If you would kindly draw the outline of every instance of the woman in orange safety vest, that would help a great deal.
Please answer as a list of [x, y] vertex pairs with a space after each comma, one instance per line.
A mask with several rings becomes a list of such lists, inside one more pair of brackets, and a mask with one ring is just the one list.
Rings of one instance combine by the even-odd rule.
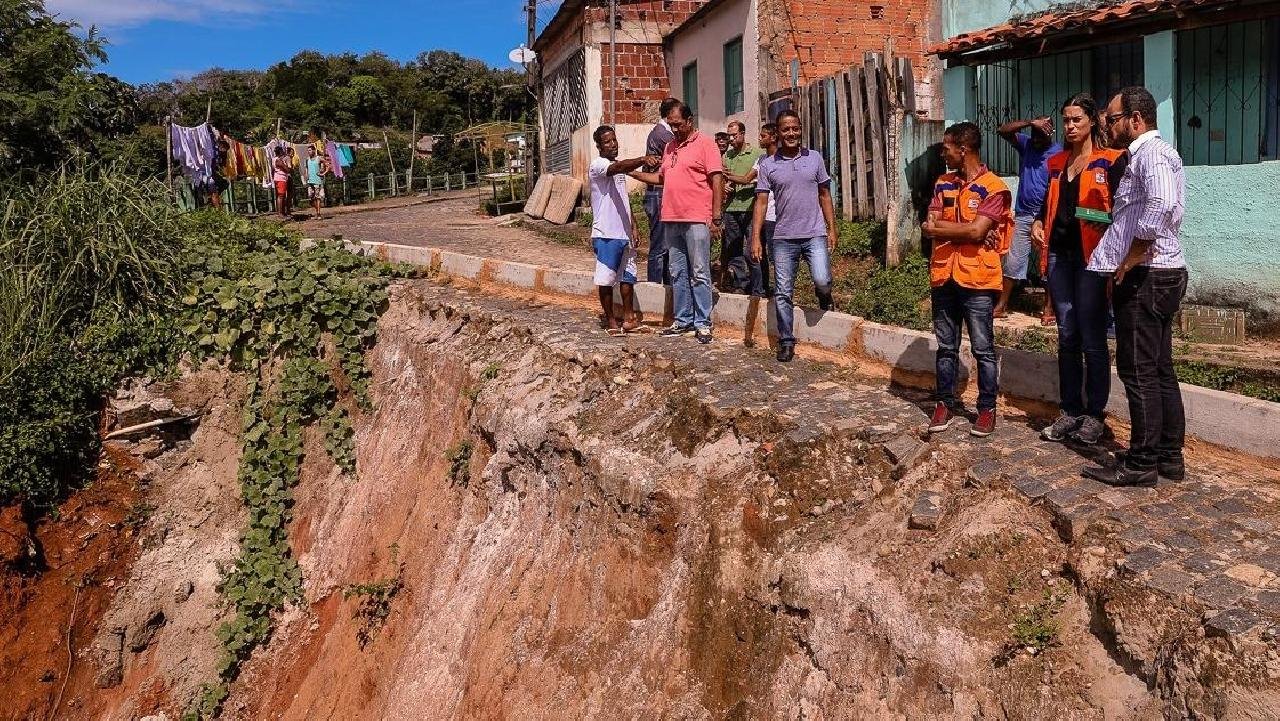
[[1041, 433], [1046, 440], [1061, 441], [1070, 438], [1092, 445], [1105, 435], [1105, 408], [1110, 390], [1110, 362], [1107, 343], [1109, 276], [1086, 270], [1088, 259], [1111, 221], [1112, 197], [1128, 163], [1127, 152], [1107, 148], [1098, 107], [1091, 95], [1081, 93], [1069, 98], [1061, 108], [1066, 150], [1048, 159], [1049, 185], [1041, 214], [1032, 225], [1031, 238], [1040, 251], [1042, 277], [1046, 278], [1057, 318], [1060, 398], [1060, 416]]

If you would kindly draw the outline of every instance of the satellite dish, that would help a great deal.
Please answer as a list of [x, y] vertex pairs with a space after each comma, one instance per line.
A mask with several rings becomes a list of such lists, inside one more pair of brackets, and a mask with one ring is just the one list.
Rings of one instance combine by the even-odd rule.
[[510, 60], [514, 63], [522, 65], [526, 65], [531, 62], [536, 58], [536, 54], [533, 50], [529, 49], [522, 43], [520, 46], [510, 52], [508, 56]]

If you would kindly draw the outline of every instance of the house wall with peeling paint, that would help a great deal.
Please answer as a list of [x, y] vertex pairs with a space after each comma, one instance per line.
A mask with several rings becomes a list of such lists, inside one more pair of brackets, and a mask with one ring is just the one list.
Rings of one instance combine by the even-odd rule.
[[[1181, 235], [1190, 273], [1189, 301], [1247, 309], [1252, 330], [1280, 331], [1280, 258], [1274, 250], [1280, 243], [1280, 160], [1238, 165], [1185, 165], [1187, 201]], [[1167, 31], [1144, 36], [1144, 83], [1157, 99], [1159, 124], [1165, 139], [1177, 145], [1179, 62], [1175, 32]], [[1006, 3], [966, 0], [940, 0], [944, 39], [1002, 24], [1017, 16], [1073, 3], [1052, 0], [1010, 0]], [[953, 65], [944, 72], [945, 117], [951, 122], [978, 117], [973, 68]], [[1109, 42], [1104, 32], [1098, 32], [1099, 43]]]

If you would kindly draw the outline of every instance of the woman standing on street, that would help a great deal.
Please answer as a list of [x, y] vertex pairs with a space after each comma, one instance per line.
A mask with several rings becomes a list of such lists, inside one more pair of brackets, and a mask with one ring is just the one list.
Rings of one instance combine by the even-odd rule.
[[1067, 100], [1062, 107], [1062, 119], [1067, 149], [1048, 159], [1049, 183], [1045, 203], [1030, 232], [1040, 252], [1042, 275], [1047, 281], [1058, 322], [1058, 355], [1061, 415], [1052, 424], [1041, 433], [1046, 440], [1061, 441], [1071, 438], [1086, 444], [1096, 444], [1105, 433], [1105, 408], [1110, 391], [1110, 360], [1107, 342], [1109, 276], [1086, 270], [1088, 260], [1111, 221], [1112, 200], [1128, 162], [1126, 151], [1107, 149], [1096, 102], [1089, 94], [1080, 93]]

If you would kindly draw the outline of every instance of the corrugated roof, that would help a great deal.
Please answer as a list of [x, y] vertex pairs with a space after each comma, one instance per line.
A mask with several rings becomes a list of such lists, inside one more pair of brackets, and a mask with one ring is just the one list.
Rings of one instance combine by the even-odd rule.
[[1191, 8], [1201, 6], [1218, 6], [1238, 4], [1221, 0], [1125, 0], [1092, 4], [1014, 19], [1007, 23], [955, 36], [945, 43], [929, 48], [928, 54], [951, 56], [977, 50], [998, 43], [1021, 43], [1080, 30], [1106, 29], [1107, 25], [1121, 21], [1141, 20], [1146, 16], [1177, 14]]

